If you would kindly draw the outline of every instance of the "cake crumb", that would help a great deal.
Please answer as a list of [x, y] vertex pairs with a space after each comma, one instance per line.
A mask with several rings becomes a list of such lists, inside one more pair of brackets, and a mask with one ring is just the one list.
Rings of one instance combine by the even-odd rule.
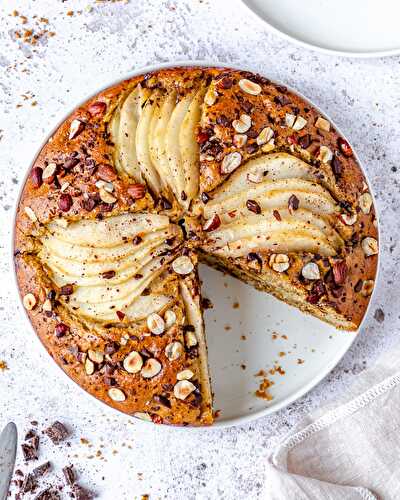
[[297, 359], [297, 364], [299, 364], [299, 365], [304, 363], [304, 360], [300, 358]]
[[275, 383], [267, 378], [263, 378], [261, 382], [260, 383], [259, 388], [255, 392], [256, 397], [269, 401], [271, 401], [273, 398], [269, 390], [272, 385]]
[[237, 302], [234, 302], [232, 306], [234, 310], [235, 309], [238, 309], [240, 306], [239, 302], [235, 301]]
[[9, 369], [7, 363], [5, 361], [1, 360], [0, 361], [0, 371], [4, 371]]

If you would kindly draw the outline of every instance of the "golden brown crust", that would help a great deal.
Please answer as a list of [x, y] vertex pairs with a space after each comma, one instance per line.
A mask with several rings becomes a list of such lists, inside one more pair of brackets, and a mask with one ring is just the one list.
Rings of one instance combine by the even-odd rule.
[[[185, 95], [201, 81], [211, 89], [217, 89], [215, 103], [206, 98], [197, 137], [200, 148], [200, 192], [211, 193], [229, 176], [220, 172], [223, 159], [231, 151], [240, 151], [242, 162], [270, 151], [286, 151], [314, 165], [315, 169], [328, 170], [333, 179], [331, 193], [341, 205], [344, 212], [357, 211], [357, 222], [349, 228], [347, 243], [341, 255], [328, 259], [309, 254], [290, 254], [291, 265], [284, 278], [303, 295], [305, 301], [312, 299], [314, 284], [301, 278], [301, 269], [306, 262], [317, 260], [323, 271], [324, 294], [316, 300], [343, 317], [349, 329], [356, 329], [364, 316], [369, 300], [363, 283], [376, 277], [377, 255], [366, 257], [360, 243], [366, 235], [377, 239], [374, 206], [366, 215], [358, 206], [359, 197], [366, 189], [362, 172], [353, 155], [345, 156], [338, 145], [341, 138], [332, 126], [328, 132], [314, 126], [321, 114], [301, 98], [257, 75], [220, 68], [172, 68], [126, 80], [94, 96], [73, 112], [57, 130], [38, 155], [22, 193], [16, 219], [15, 243], [17, 275], [21, 296], [33, 293], [38, 303], [28, 314], [38, 336], [57, 364], [76, 382], [95, 397], [126, 413], [145, 412], [154, 422], [184, 425], [204, 425], [212, 423], [212, 411], [206, 388], [199, 380], [192, 379], [199, 388], [184, 401], [172, 397], [177, 372], [191, 367], [199, 378], [196, 348], [186, 348], [183, 356], [171, 363], [165, 356], [165, 346], [172, 341], [185, 342], [184, 320], [185, 308], [179, 289], [179, 278], [172, 272], [165, 278], [169, 293], [175, 297], [175, 310], [180, 322], [163, 335], [149, 335], [144, 324], [128, 329], [120, 325], [108, 329], [93, 327], [73, 316], [63, 301], [51, 295], [56, 288], [49, 278], [46, 268], [37, 256], [40, 245], [38, 238], [48, 222], [55, 219], [61, 223], [85, 219], [100, 219], [127, 212], [148, 212], [168, 214], [175, 223], [184, 215], [179, 204], [168, 191], [158, 198], [144, 185], [141, 193], [140, 185], [128, 176], [118, 174], [113, 161], [113, 144], [110, 138], [109, 123], [116, 107], [139, 82], [148, 88], [174, 88], [179, 95]], [[145, 380], [127, 373], [121, 367], [124, 357], [132, 350], [145, 353], [144, 358], [152, 356], [160, 361], [163, 367], [162, 376]], [[195, 248], [201, 242], [203, 221], [194, 209], [186, 220], [187, 230], [185, 248]], [[251, 115], [253, 124], [247, 134], [247, 143], [239, 148], [234, 145], [232, 123], [243, 113]], [[252, 273], [257, 287], [257, 275], [261, 273], [247, 257], [240, 257], [223, 265], [237, 275]], [[96, 365], [94, 372], [88, 376], [85, 370], [88, 349], [103, 352], [115, 341], [118, 349]], [[286, 113], [303, 116], [308, 123], [297, 132], [284, 125]], [[333, 175], [331, 171], [332, 165], [322, 165], [318, 158], [320, 145], [329, 148], [336, 157]], [[274, 129], [274, 145], [257, 145], [257, 137], [265, 126]], [[239, 85], [241, 79], [248, 79], [261, 86], [261, 95], [244, 94]], [[346, 261], [346, 273], [343, 283], [336, 283], [332, 276], [332, 269], [338, 260]], [[121, 389], [127, 398], [122, 402], [111, 400], [107, 392], [114, 387]], [[101, 182], [113, 183], [112, 198], [100, 196]], [[192, 273], [190, 279], [190, 290], [199, 298], [198, 278]], [[68, 325], [68, 334], [59, 336], [53, 334], [60, 323]], [[269, 254], [260, 251], [258, 265], [268, 267]], [[44, 311], [43, 306], [50, 291], [53, 311]], [[201, 200], [191, 208], [202, 207], [205, 198], [200, 195]], [[42, 178], [45, 172], [52, 175], [46, 179]], [[197, 256], [191, 253], [194, 263]]]

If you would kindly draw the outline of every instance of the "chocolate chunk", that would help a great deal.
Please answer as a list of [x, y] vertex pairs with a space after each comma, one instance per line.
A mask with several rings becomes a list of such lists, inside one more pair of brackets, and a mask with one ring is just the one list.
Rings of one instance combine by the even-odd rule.
[[363, 283], [361, 279], [359, 279], [354, 288], [355, 292], [360, 292], [362, 288]]
[[135, 246], [136, 245], [140, 244], [143, 240], [141, 236], [137, 235], [133, 238], [132, 242]]
[[332, 170], [334, 174], [336, 179], [338, 179], [340, 176], [342, 172], [342, 166], [341, 162], [337, 156], [335, 155], [334, 154], [331, 164]]
[[306, 149], [310, 146], [311, 142], [310, 134], [306, 134], [298, 138], [298, 143], [302, 149]]
[[47, 474], [51, 467], [51, 463], [48, 461], [32, 470], [32, 474], [34, 478], [38, 478], [43, 476]]
[[230, 120], [225, 116], [227, 115], [222, 114], [217, 116], [216, 122], [217, 124], [222, 126], [227, 127], [230, 125]]
[[37, 448], [33, 445], [25, 443], [21, 445], [22, 453], [23, 451], [24, 460], [27, 461], [37, 460], [38, 459]]
[[291, 104], [291, 100], [285, 95], [277, 95], [276, 97], [275, 95], [274, 101], [281, 106], [283, 106]]
[[33, 492], [36, 488], [38, 484], [34, 477], [33, 473], [28, 473], [25, 477], [25, 478], [20, 488], [20, 492], [24, 494], [27, 493]]
[[250, 199], [246, 201], [246, 206], [248, 210], [256, 214], [260, 214], [261, 212], [261, 208], [259, 204], [254, 200], [250, 200]]
[[106, 345], [104, 350], [105, 354], [111, 355], [118, 351], [120, 346], [119, 345], [117, 342], [113, 341], [114, 342], [111, 342]]
[[25, 441], [29, 440], [33, 438], [37, 435], [35, 430], [31, 429], [26, 433], [24, 440], [25, 438]]
[[110, 271], [103, 272], [101, 275], [103, 279], [110, 279], [114, 277], [115, 277], [116, 273], [114, 270], [110, 270]]
[[76, 475], [73, 469], [73, 468], [72, 464], [71, 466], [66, 466], [62, 469], [67, 485], [72, 486], [75, 484], [76, 479]]
[[64, 212], [68, 212], [72, 206], [73, 202], [71, 195], [67, 193], [62, 193], [59, 199], [58, 205], [59, 205], [60, 210]]
[[210, 199], [210, 197], [206, 192], [202, 192], [201, 195], [201, 199], [204, 204], [207, 204]]
[[81, 486], [77, 484], [74, 484], [72, 490], [76, 500], [90, 500], [94, 497], [92, 493]]
[[318, 303], [318, 302], [322, 296], [326, 294], [326, 289], [324, 284], [322, 280], [319, 280], [314, 283], [310, 292], [306, 299], [309, 303], [314, 304]]
[[42, 491], [36, 496], [35, 495], [34, 500], [60, 500], [60, 498], [59, 493], [50, 487]]
[[288, 207], [289, 211], [296, 211], [299, 207], [299, 199], [295, 196], [297, 195], [292, 194], [289, 198], [288, 203]]
[[69, 435], [70, 434], [66, 427], [61, 422], [57, 421], [56, 421], [49, 427], [44, 431], [52, 441], [54, 444], [58, 444], [66, 439]]
[[60, 293], [60, 295], [68, 296], [72, 294], [73, 292], [73, 286], [72, 284], [69, 284], [62, 286], [59, 293]]
[[75, 157], [76, 158], [70, 158], [64, 162], [63, 167], [65, 170], [69, 170], [71, 169], [79, 163], [80, 161], [79, 159]]
[[167, 210], [171, 209], [172, 207], [172, 205], [169, 200], [168, 201], [165, 197], [161, 196], [160, 201], [160, 205], [162, 209]]

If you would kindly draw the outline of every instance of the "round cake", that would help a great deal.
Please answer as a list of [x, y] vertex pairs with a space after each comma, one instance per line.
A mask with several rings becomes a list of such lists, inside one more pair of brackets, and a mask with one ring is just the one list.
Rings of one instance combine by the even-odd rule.
[[199, 260], [230, 274], [342, 330], [356, 330], [365, 314], [374, 285], [378, 252], [377, 223], [371, 193], [349, 143], [336, 131], [331, 122], [303, 98], [257, 74], [223, 68], [179, 67], [136, 76], [101, 92], [74, 111], [43, 146], [32, 167], [21, 196], [16, 219], [15, 244], [15, 266], [22, 300], [37, 334], [52, 357], [73, 380], [98, 399], [123, 412], [158, 423], [181, 425], [208, 425], [213, 423], [212, 394], [208, 371], [200, 284], [197, 271]]

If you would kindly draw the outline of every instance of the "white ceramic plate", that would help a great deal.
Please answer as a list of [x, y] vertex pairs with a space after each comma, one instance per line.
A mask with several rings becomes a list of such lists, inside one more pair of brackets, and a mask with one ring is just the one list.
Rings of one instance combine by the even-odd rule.
[[[357, 333], [340, 331], [279, 301], [266, 293], [260, 292], [236, 279], [201, 264], [200, 270], [203, 296], [210, 299], [214, 307], [205, 311], [205, 318], [210, 370], [214, 396], [214, 408], [221, 411], [214, 427], [226, 427], [241, 424], [272, 413], [288, 405], [305, 394], [326, 376], [338, 363], [354, 341]], [[124, 79], [171, 66], [199, 66], [236, 67], [232, 65], [203, 62], [187, 61], [143, 68], [111, 82], [105, 87], [97, 90], [94, 95]], [[269, 402], [254, 395], [263, 377], [254, 376], [263, 369], [273, 383], [269, 391], [273, 399]], [[43, 143], [44, 145], [55, 131], [74, 109], [90, 98], [86, 97], [81, 103], [77, 103], [57, 124]], [[271, 375], [268, 371], [278, 366], [280, 370]], [[335, 129], [344, 137], [339, 128], [331, 121]], [[21, 187], [21, 192], [30, 171], [31, 166]], [[70, 382], [78, 386], [59, 368]], [[14, 220], [19, 201], [19, 197], [16, 202]], [[42, 146], [33, 158], [33, 163]], [[296, 91], [286, 85], [292, 92]], [[317, 109], [316, 105], [308, 102]], [[307, 102], [305, 97], [298, 93]]]
[[400, 2], [396, 0], [307, 0], [303, 2], [298, 0], [240, 0], [247, 7], [266, 23], [271, 30], [290, 40], [307, 47], [344, 56], [365, 57], [370, 57], [394, 55], [400, 53], [400, 31], [399, 27], [400, 13]]

